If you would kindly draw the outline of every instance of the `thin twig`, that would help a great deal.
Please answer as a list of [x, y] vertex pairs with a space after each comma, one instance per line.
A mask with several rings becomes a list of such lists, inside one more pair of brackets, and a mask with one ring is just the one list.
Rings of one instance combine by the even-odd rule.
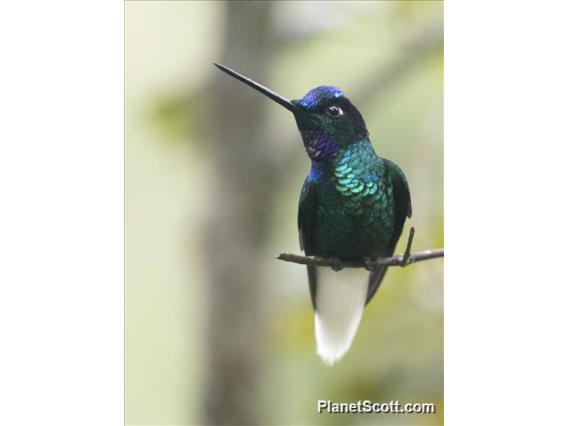
[[[405, 260], [405, 255], [397, 255], [385, 258], [379, 258], [370, 263], [364, 260], [342, 260], [342, 267], [349, 268], [364, 268], [369, 269], [373, 264], [375, 268], [381, 265], [396, 266], [405, 266], [414, 263], [427, 260], [444, 257], [444, 248], [436, 249], [423, 251], [408, 255]], [[316, 256], [306, 256], [283, 252], [276, 259], [306, 265], [325, 267], [331, 267], [335, 265], [337, 260], [333, 258], [327, 258]]]
[[415, 227], [411, 227], [407, 243], [406, 249], [404, 253], [403, 260], [403, 265], [400, 266], [405, 266], [408, 264], [408, 260], [411, 254], [411, 248], [414, 236], [415, 231]]

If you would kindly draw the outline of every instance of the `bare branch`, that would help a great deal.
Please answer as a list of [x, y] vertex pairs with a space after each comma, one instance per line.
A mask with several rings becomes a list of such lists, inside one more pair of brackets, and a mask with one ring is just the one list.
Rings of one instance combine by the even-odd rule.
[[403, 259], [402, 261], [404, 265], [408, 264], [408, 260], [411, 254], [411, 248], [414, 236], [415, 231], [415, 227], [411, 227], [407, 243], [406, 249], [404, 253]]
[[[364, 268], [370, 270], [382, 265], [395, 266], [399, 266], [403, 267], [410, 264], [427, 260], [444, 257], [444, 248], [423, 251], [408, 255], [404, 254], [397, 255], [385, 258], [378, 258], [373, 261], [363, 260], [341, 260], [341, 266], [345, 268]], [[277, 259], [300, 264], [324, 267], [337, 267], [337, 259], [333, 258], [327, 258], [316, 256], [306, 256], [289, 253], [284, 252], [277, 256]]]
[[386, 265], [391, 266], [399, 266], [403, 267], [416, 262], [444, 257], [444, 248], [423, 251], [412, 254], [410, 252], [415, 232], [415, 228], [411, 227], [404, 254], [383, 258], [370, 259], [368, 258], [357, 260], [343, 260], [336, 258], [328, 258], [316, 256], [306, 256], [283, 252], [276, 258], [279, 260], [312, 266], [331, 267], [334, 271], [338, 271], [344, 268], [364, 268], [370, 271], [374, 270], [380, 266]]

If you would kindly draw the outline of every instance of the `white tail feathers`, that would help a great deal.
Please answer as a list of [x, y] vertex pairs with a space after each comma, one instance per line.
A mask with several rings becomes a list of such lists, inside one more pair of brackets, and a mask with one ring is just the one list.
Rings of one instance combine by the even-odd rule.
[[357, 331], [364, 309], [368, 286], [366, 280], [359, 280], [351, 282], [342, 282], [335, 277], [341, 274], [334, 273], [334, 279], [319, 280], [316, 296], [315, 330], [317, 345], [317, 352], [326, 365], [332, 365], [340, 359], [349, 349]]

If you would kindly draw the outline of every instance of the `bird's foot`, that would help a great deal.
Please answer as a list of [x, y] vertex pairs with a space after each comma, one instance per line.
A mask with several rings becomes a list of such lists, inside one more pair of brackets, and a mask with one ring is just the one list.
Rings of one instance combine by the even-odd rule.
[[338, 258], [332, 258], [328, 259], [330, 260], [332, 270], [337, 272], [343, 269], [344, 269], [343, 262]]
[[371, 258], [365, 258], [364, 257], [363, 262], [365, 269], [371, 272], [375, 270], [376, 266], [375, 264], [375, 260]]

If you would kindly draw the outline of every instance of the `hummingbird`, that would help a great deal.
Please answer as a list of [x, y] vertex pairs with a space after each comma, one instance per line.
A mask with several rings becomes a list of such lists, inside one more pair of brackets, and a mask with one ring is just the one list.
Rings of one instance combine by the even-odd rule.
[[[403, 229], [406, 218], [412, 215], [410, 192], [404, 172], [395, 163], [377, 155], [371, 144], [366, 124], [360, 112], [339, 88], [325, 85], [314, 88], [299, 100], [289, 100], [249, 78], [225, 66], [215, 63], [218, 68], [273, 100], [293, 114], [307, 154], [311, 162], [311, 168], [301, 188], [298, 212], [298, 224], [300, 247], [306, 255], [331, 258], [333, 271], [342, 270], [342, 262], [355, 260], [372, 261], [377, 258], [392, 256]], [[356, 333], [365, 307], [374, 296], [386, 274], [387, 266], [375, 268], [359, 282], [343, 282], [324, 275], [334, 275], [330, 269], [307, 265], [309, 290], [315, 315], [315, 331], [318, 354], [325, 364], [333, 365], [349, 350]]]

